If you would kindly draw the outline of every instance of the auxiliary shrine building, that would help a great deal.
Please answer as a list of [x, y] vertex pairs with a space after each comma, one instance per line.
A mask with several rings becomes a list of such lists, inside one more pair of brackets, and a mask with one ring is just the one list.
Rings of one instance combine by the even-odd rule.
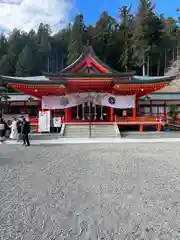
[[145, 125], [155, 126], [158, 131], [160, 131], [167, 114], [167, 101], [164, 101], [159, 104], [153, 105], [153, 101], [148, 97], [154, 92], [166, 87], [171, 81], [175, 79], [175, 76], [149, 77], [136, 76], [133, 72], [120, 73], [112, 69], [101, 61], [96, 55], [91, 47], [87, 46], [79, 58], [73, 63], [64, 69], [57, 73], [46, 73], [42, 76], [36, 77], [18, 77], [2, 76], [0, 77], [4, 84], [7, 84], [21, 93], [9, 95], [9, 99], [5, 100], [8, 104], [4, 114], [12, 114], [17, 116], [19, 114], [29, 114], [30, 122], [36, 124], [39, 111], [49, 110], [51, 113], [51, 117], [62, 117], [64, 125], [77, 124], [102, 124], [116, 124], [120, 126], [137, 125], [142, 132]]

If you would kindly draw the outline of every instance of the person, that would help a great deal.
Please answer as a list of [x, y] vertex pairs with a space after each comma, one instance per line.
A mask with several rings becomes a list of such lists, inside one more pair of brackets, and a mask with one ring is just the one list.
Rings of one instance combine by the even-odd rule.
[[0, 118], [0, 143], [3, 143], [4, 141], [4, 140], [5, 134], [4, 136], [5, 132], [5, 126], [4, 122], [2, 118]]
[[7, 132], [9, 128], [7, 123], [4, 119], [3, 117], [2, 120], [2, 121], [4, 125], [3, 137], [3, 141], [5, 141], [6, 140]]
[[17, 126], [17, 120], [15, 117], [12, 122], [11, 129], [11, 131], [10, 138], [14, 140], [17, 140], [18, 135]]
[[21, 137], [21, 133], [22, 121], [18, 120], [17, 123], [17, 141], [20, 141]]
[[26, 120], [23, 116], [22, 122], [22, 126], [21, 131], [23, 139], [23, 145], [28, 146], [30, 146], [29, 136], [28, 136], [30, 132], [30, 125], [28, 121], [26, 121]]
[[125, 110], [123, 110], [123, 114], [122, 114], [124, 119], [128, 118], [127, 117], [127, 111]]

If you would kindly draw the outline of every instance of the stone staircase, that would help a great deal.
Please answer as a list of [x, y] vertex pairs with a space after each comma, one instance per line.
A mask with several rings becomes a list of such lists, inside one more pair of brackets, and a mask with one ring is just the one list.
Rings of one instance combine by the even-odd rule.
[[95, 125], [91, 125], [91, 137], [94, 138], [112, 138], [121, 137], [118, 127], [116, 124], [106, 124], [102, 125], [99, 124]]
[[72, 124], [71, 124], [67, 124], [66, 126], [65, 124], [64, 134], [63, 134], [65, 138], [89, 138], [90, 134], [89, 136], [89, 125]]

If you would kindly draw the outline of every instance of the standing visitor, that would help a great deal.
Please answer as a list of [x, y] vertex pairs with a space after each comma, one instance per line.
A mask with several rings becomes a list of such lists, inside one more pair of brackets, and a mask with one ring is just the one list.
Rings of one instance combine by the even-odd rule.
[[23, 145], [28, 146], [30, 146], [29, 136], [28, 135], [30, 132], [30, 125], [28, 121], [26, 121], [26, 120], [23, 116], [22, 125], [22, 131], [21, 131], [23, 139]]
[[4, 138], [5, 136], [4, 137], [5, 131], [5, 126], [4, 122], [2, 118], [0, 118], [0, 143], [4, 142]]
[[4, 126], [3, 139], [4, 142], [6, 140], [7, 132], [9, 128], [9, 127], [6, 121], [2, 118], [2, 119]]
[[17, 120], [15, 117], [12, 122], [11, 129], [10, 139], [17, 140], [18, 135], [17, 126]]
[[125, 110], [123, 110], [123, 117], [126, 121], [127, 117], [127, 111]]
[[21, 139], [21, 133], [22, 125], [22, 121], [18, 120], [17, 123], [17, 141], [20, 141]]

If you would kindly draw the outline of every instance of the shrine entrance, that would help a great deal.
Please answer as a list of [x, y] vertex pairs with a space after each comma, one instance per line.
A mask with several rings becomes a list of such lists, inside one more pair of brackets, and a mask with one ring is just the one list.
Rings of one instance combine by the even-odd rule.
[[107, 119], [107, 108], [105, 106], [93, 104], [93, 101], [89, 101], [82, 104], [76, 106], [72, 108], [72, 120], [92, 121], [102, 121]]

